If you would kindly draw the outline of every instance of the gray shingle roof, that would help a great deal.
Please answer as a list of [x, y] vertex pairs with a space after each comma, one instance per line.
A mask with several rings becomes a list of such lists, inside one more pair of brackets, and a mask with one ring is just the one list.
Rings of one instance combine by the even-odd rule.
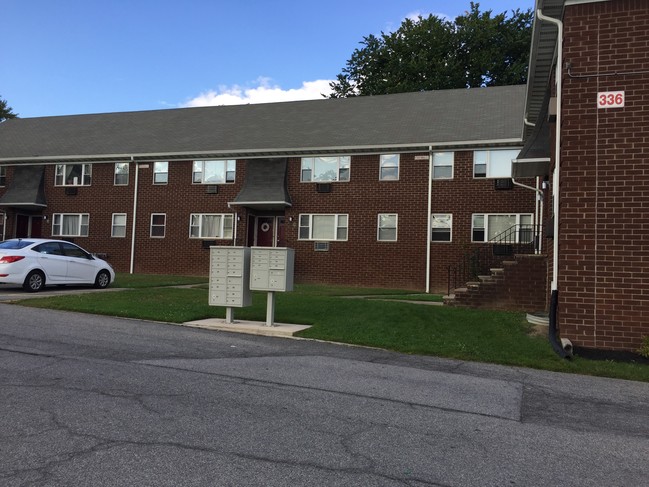
[[330, 99], [249, 105], [210, 107], [17, 119], [8, 120], [0, 124], [0, 162], [26, 162], [56, 160], [116, 160], [133, 156], [137, 159], [172, 158], [203, 155], [239, 157], [305, 154], [320, 152], [358, 152], [390, 148], [415, 149], [429, 146], [465, 146], [487, 141], [521, 141], [525, 86], [513, 86], [421, 92], [339, 99]]

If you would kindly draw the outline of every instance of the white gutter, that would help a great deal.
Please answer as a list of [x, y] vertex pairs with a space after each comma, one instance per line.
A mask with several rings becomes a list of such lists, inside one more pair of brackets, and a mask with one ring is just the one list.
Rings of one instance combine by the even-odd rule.
[[[134, 258], [135, 254], [136, 234], [136, 217], [137, 213], [138, 193], [138, 187], [139, 165], [135, 162], [135, 172], [134, 191], [133, 204], [132, 227], [131, 251], [130, 260], [130, 266], [129, 273], [132, 274], [134, 273]], [[132, 156], [130, 161], [134, 162]]]
[[443, 148], [456, 147], [475, 147], [499, 145], [519, 145], [523, 138], [514, 138], [479, 140], [463, 140], [450, 142], [394, 144], [380, 145], [366, 145], [331, 147], [285, 148], [245, 149], [191, 151], [156, 153], [140, 153], [135, 156], [128, 154], [87, 154], [48, 156], [39, 156], [0, 158], [0, 164], [10, 164], [30, 161], [34, 164], [45, 162], [76, 161], [81, 160], [91, 163], [102, 163], [133, 161], [136, 156], [140, 162], [148, 162], [164, 160], [171, 158], [182, 160], [189, 160], [194, 156], [216, 156], [236, 158], [259, 158], [289, 156], [294, 157], [308, 156], [318, 153], [325, 152], [344, 155], [348, 152], [357, 152], [361, 151], [365, 154], [381, 154], [388, 150], [394, 150], [404, 152], [423, 152], [427, 146]]
[[426, 279], [425, 292], [430, 294], [430, 285], [431, 245], [431, 236], [432, 214], [431, 216], [432, 208], [432, 195], [433, 163], [433, 147], [429, 146], [429, 162], [428, 185], [428, 209], [426, 239], [427, 240], [426, 247]]
[[551, 286], [551, 291], [558, 291], [559, 243], [559, 201], [560, 163], [562, 95], [562, 71], [563, 63], [562, 59], [563, 27], [563, 23], [557, 19], [543, 15], [541, 9], [536, 9], [536, 15], [539, 20], [549, 22], [557, 26], [558, 31], [557, 36], [557, 59], [555, 71], [557, 110], [555, 132], [555, 165], [553, 175], [553, 216], [554, 220], [553, 243], [553, 270]]

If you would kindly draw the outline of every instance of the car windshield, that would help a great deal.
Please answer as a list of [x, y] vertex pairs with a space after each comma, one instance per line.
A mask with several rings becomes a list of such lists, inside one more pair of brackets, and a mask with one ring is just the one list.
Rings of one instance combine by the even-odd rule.
[[0, 249], [4, 249], [13, 250], [22, 249], [34, 243], [33, 241], [24, 240], [20, 239], [21, 240], [8, 240], [0, 243]]

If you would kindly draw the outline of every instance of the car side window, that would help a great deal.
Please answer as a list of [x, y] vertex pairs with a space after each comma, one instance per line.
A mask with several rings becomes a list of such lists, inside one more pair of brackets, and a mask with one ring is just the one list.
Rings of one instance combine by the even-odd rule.
[[43, 254], [56, 255], [63, 255], [63, 253], [58, 242], [47, 242], [36, 246], [32, 249], [36, 251]]
[[89, 259], [89, 254], [88, 254], [77, 246], [67, 243], [62, 243], [63, 251], [65, 256], [72, 257], [80, 258]]

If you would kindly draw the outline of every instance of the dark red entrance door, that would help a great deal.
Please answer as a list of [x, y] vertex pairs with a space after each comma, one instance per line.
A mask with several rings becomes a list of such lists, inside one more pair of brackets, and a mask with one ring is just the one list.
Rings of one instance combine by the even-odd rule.
[[275, 217], [257, 217], [256, 232], [257, 237], [256, 240], [256, 246], [265, 247], [274, 247], [274, 229]]

